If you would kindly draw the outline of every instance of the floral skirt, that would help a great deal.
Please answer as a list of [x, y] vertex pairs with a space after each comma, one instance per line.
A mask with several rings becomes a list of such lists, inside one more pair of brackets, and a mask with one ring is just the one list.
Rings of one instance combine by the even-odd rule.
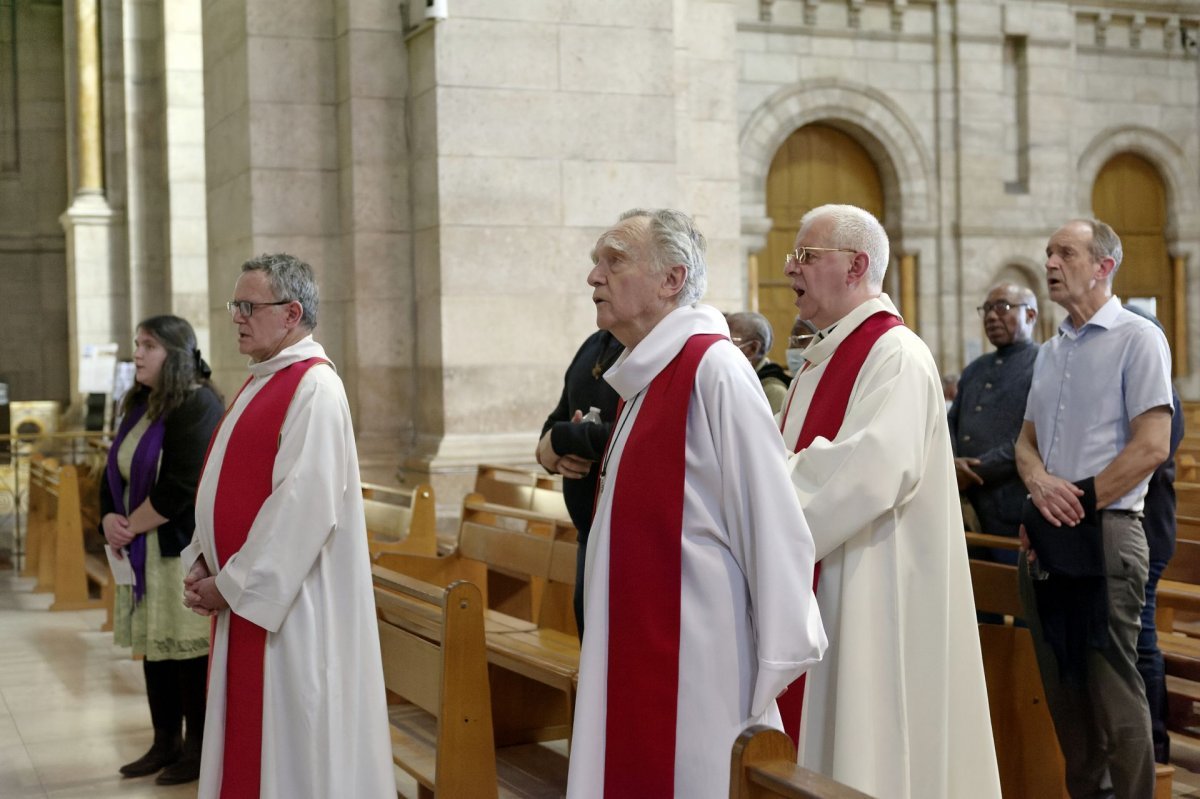
[[157, 532], [147, 532], [146, 591], [141, 601], [133, 606], [133, 586], [117, 586], [114, 613], [114, 640], [117, 645], [131, 647], [135, 656], [142, 655], [150, 661], [190, 659], [209, 654], [211, 622], [208, 617], [198, 615], [183, 606], [183, 566], [179, 557], [161, 557]]

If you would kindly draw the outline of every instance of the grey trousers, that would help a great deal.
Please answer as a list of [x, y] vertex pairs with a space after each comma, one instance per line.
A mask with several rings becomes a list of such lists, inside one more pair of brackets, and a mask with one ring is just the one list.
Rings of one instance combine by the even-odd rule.
[[1143, 682], [1136, 667], [1140, 616], [1148, 570], [1148, 548], [1140, 518], [1122, 512], [1102, 512], [1101, 519], [1106, 561], [1110, 644], [1106, 651], [1091, 650], [1087, 656], [1086, 679], [1071, 685], [1060, 681], [1056, 656], [1044, 640], [1025, 559], [1021, 558], [1019, 572], [1020, 596], [1031, 631], [1048, 704], [1066, 764], [1066, 786], [1072, 798], [1113, 797], [1117, 799], [1152, 799], [1155, 775], [1149, 710]]

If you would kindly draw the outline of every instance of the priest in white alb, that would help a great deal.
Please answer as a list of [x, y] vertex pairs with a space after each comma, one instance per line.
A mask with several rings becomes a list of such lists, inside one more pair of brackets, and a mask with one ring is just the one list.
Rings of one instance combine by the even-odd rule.
[[705, 241], [688, 216], [672, 210], [633, 210], [596, 242], [590, 276], [599, 327], [610, 331], [627, 349], [604, 376], [620, 395], [621, 404], [599, 472], [599, 494], [586, 558], [584, 604], [587, 635], [583, 640], [568, 789], [570, 799], [633, 797], [704, 799], [729, 796], [731, 747], [740, 731], [756, 722], [780, 726], [774, 697], [820, 657], [827, 644], [812, 592], [813, 542], [788, 477], [785, 452], [758, 378], [740, 351], [728, 340], [728, 328], [720, 312], [698, 303], [706, 286]]
[[799, 764], [872, 795], [897, 799], [988, 799], [1001, 796], [962, 521], [940, 379], [930, 351], [917, 335], [902, 324], [894, 304], [880, 291], [890, 251], [886, 233], [874, 216], [857, 207], [831, 204], [806, 213], [785, 268], [800, 316], [819, 331], [810, 344], [780, 414], [780, 428], [791, 457], [792, 482], [811, 529], [819, 562], [816, 596], [831, 644], [824, 660], [780, 700], [786, 728], [794, 737], [799, 723]]
[[215, 616], [199, 797], [286, 799], [342, 797], [393, 799], [396, 795], [380, 651], [354, 435], [344, 389], [322, 347], [310, 336], [317, 319], [318, 293], [310, 266], [289, 255], [265, 255], [244, 263], [230, 306], [241, 352], [251, 357], [250, 375], [214, 435], [197, 492], [195, 537], [182, 556], [191, 569], [185, 581], [185, 604], [200, 614]]

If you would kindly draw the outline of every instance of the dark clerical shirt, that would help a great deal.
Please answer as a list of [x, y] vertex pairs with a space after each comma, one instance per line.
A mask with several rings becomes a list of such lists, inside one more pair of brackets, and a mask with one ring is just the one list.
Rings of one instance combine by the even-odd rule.
[[1028, 341], [1019, 341], [978, 358], [965, 368], [960, 379], [957, 394], [948, 415], [954, 456], [979, 458], [981, 463], [971, 468], [984, 480], [984, 484], [972, 486], [964, 493], [976, 512], [984, 533], [1017, 536], [1022, 504], [1027, 491], [1016, 470], [1015, 443], [1022, 426], [1038, 345]]

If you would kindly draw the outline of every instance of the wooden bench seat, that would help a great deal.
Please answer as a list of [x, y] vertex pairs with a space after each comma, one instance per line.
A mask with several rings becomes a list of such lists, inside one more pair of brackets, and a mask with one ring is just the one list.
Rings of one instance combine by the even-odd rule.
[[780, 730], [758, 724], [742, 732], [733, 745], [731, 762], [730, 799], [871, 799], [868, 795], [799, 766], [796, 761], [796, 750], [790, 738]]
[[432, 487], [423, 484], [410, 489], [363, 483], [362, 492], [369, 548], [372, 557], [382, 553], [398, 553], [431, 556], [439, 554], [436, 532], [436, 503]]
[[391, 695], [405, 702], [389, 708], [394, 762], [418, 782], [420, 797], [525, 797], [560, 796], [565, 792], [567, 765], [566, 755], [538, 745], [498, 746], [495, 739], [490, 682], [485, 647], [485, 614], [480, 589], [462, 580], [441, 588], [377, 566], [373, 570], [386, 687]]

